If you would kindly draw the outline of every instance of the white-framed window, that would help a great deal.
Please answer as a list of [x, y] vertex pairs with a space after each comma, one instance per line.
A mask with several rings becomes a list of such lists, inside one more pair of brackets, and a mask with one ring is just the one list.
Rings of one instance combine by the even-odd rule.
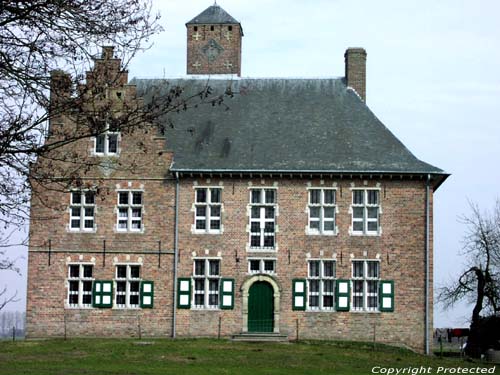
[[276, 189], [266, 188], [259, 188], [257, 189], [250, 189], [250, 248], [255, 249], [275, 249], [276, 224], [276, 210], [277, 208]]
[[95, 231], [95, 192], [88, 190], [86, 191], [70, 191], [70, 222], [69, 226], [71, 231]]
[[308, 234], [318, 234], [331, 235], [336, 234], [336, 189], [316, 188], [309, 189], [308, 217]]
[[353, 311], [379, 311], [379, 298], [380, 262], [377, 260], [352, 260], [352, 302], [351, 306]]
[[336, 268], [335, 260], [308, 260], [308, 285], [307, 294], [308, 292], [307, 307], [310, 310], [333, 310], [335, 306], [335, 297], [334, 292], [335, 288]]
[[92, 306], [92, 284], [94, 279], [93, 276], [93, 264], [68, 264], [68, 293], [67, 306], [74, 308], [83, 308]]
[[222, 201], [221, 199], [222, 189], [220, 188], [197, 187], [195, 190], [195, 232], [202, 233], [221, 233], [221, 221]]
[[201, 258], [194, 260], [193, 269], [193, 281], [194, 285], [193, 302], [194, 308], [215, 309], [219, 308], [219, 295], [220, 273], [220, 259]]
[[94, 137], [94, 154], [98, 156], [116, 156], [119, 152], [119, 141], [120, 133], [116, 127], [108, 123], [103, 124], [104, 129], [101, 133]]
[[140, 298], [140, 289], [141, 277], [140, 279], [141, 266], [133, 264], [118, 264], [115, 269], [115, 308], [139, 308]]
[[117, 218], [117, 231], [141, 231], [143, 227], [142, 217], [143, 213], [143, 191], [118, 191]]
[[272, 274], [276, 274], [276, 259], [272, 258], [249, 258], [248, 261], [248, 273], [253, 274], [263, 273]]
[[352, 234], [371, 235], [375, 235], [380, 233], [380, 189], [352, 189]]

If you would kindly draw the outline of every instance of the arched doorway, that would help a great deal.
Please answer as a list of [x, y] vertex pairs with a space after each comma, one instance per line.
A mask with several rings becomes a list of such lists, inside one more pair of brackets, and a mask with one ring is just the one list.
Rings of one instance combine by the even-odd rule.
[[[269, 275], [255, 275], [246, 280], [242, 285], [241, 289], [243, 298], [242, 311], [243, 324], [242, 329], [242, 333], [253, 332], [268, 332], [279, 333], [280, 305], [280, 289], [275, 279]], [[272, 324], [268, 324], [263, 328], [256, 326], [256, 322], [249, 324], [249, 318], [255, 321], [261, 320], [268, 321], [267, 317], [271, 317]], [[269, 301], [271, 295], [273, 301]], [[254, 284], [258, 285], [253, 289]], [[271, 310], [272, 315], [268, 314]], [[258, 302], [262, 299], [262, 303]], [[266, 331], [262, 331], [265, 327]], [[249, 297], [251, 293], [253, 296]]]
[[274, 294], [272, 286], [267, 281], [260, 281], [253, 283], [249, 290], [248, 305], [248, 332], [273, 332], [274, 324]]

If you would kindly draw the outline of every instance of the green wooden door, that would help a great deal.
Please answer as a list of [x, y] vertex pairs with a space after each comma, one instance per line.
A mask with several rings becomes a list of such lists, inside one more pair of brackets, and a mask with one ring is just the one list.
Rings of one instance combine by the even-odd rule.
[[268, 282], [255, 282], [250, 288], [249, 292], [248, 309], [248, 332], [273, 332], [274, 324], [274, 305], [273, 288]]

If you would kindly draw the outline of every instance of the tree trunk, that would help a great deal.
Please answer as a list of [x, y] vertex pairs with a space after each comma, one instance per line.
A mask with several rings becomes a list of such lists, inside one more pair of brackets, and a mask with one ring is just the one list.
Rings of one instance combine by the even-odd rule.
[[467, 343], [466, 352], [467, 355], [475, 358], [479, 358], [482, 352], [481, 339], [481, 318], [480, 313], [483, 307], [484, 294], [486, 281], [483, 271], [480, 268], [474, 267], [474, 271], [476, 275], [477, 279], [477, 294], [476, 303], [473, 310], [471, 323], [470, 327], [470, 331]]

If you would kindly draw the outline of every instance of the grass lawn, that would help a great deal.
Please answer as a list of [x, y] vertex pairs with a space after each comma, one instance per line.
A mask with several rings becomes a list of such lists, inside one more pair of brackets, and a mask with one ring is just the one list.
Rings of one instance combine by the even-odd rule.
[[281, 343], [235, 343], [224, 340], [198, 339], [149, 339], [141, 341], [130, 339], [70, 339], [66, 341], [58, 339], [32, 341], [0, 341], [0, 374], [70, 375], [75, 374], [118, 374], [122, 375], [165, 374], [181, 375], [186, 374], [270, 374], [372, 374], [372, 367], [377, 366], [398, 368], [427, 366], [433, 368], [432, 375], [441, 366], [453, 368], [492, 366], [455, 359], [431, 357], [416, 354], [406, 350], [380, 345], [375, 348], [370, 344], [339, 342], [305, 342], [285, 344]]

